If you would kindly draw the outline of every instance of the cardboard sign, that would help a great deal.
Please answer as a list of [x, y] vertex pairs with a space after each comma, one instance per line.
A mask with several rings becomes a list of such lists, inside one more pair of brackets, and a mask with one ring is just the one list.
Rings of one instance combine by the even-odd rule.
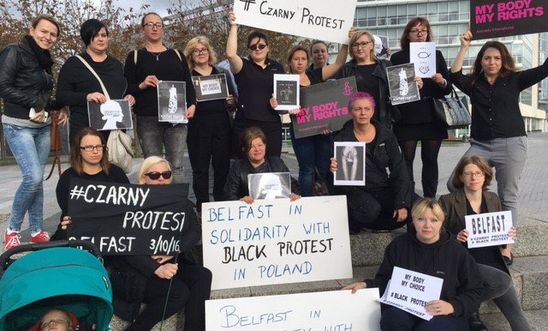
[[168, 185], [156, 186], [123, 184], [107, 182], [93, 182], [78, 178], [74, 178], [71, 182], [68, 204], [68, 214], [72, 219], [72, 223], [68, 230], [69, 239], [87, 240], [97, 245], [103, 255], [172, 255], [192, 247], [199, 238], [199, 233], [192, 205], [187, 199], [188, 185]]
[[357, 91], [355, 77], [353, 76], [337, 80], [331, 80], [323, 83], [317, 84], [301, 89], [301, 111], [295, 116], [291, 116], [295, 137], [299, 138], [317, 135], [322, 133], [326, 128], [335, 131], [340, 130], [343, 126], [351, 117], [350, 113], [347, 107], [351, 96]]
[[160, 81], [157, 86], [158, 104], [158, 122], [181, 123], [188, 123], [188, 119], [185, 114], [187, 109], [186, 100], [186, 82], [182, 81]]
[[335, 6], [331, 1], [301, 0], [234, 0], [234, 10], [238, 24], [259, 28], [282, 33], [301, 36], [306, 38], [323, 40], [332, 42], [343, 43], [348, 43], [348, 32], [353, 24], [357, 0], [338, 0]]
[[474, 39], [491, 39], [497, 37], [502, 37], [543, 32], [548, 31], [548, 1], [544, 0], [470, 0], [470, 27]]
[[365, 175], [366, 165], [366, 144], [363, 142], [334, 142], [334, 156], [337, 161], [338, 165], [337, 171], [334, 175], [334, 185], [347, 186], [365, 186], [366, 184]]
[[349, 291], [334, 291], [240, 298], [212, 300], [206, 300], [206, 331], [232, 330], [275, 331], [297, 330], [316, 331], [334, 331], [355, 330], [380, 331], [380, 306], [377, 300], [379, 296], [378, 288], [360, 290], [353, 294]]
[[492, 246], [515, 243], [508, 234], [512, 227], [512, 216], [511, 211], [502, 211], [500, 212], [486, 213], [474, 215], [469, 215], [465, 216], [466, 228], [469, 233], [469, 235], [467, 243], [469, 248]]
[[131, 111], [128, 100], [118, 99], [116, 100], [107, 100], [105, 103], [101, 104], [89, 101], [87, 102], [88, 114], [88, 119], [91, 127], [99, 131], [107, 130], [126, 129], [132, 129], [133, 125]]
[[425, 307], [428, 302], [434, 300], [439, 300], [443, 283], [443, 279], [436, 277], [398, 267], [394, 267], [391, 280], [379, 302], [397, 307], [423, 319], [428, 320], [433, 318], [432, 314], [427, 313]]
[[410, 42], [410, 63], [414, 63], [415, 74], [416, 72], [417, 77], [426, 78], [432, 78], [436, 73], [436, 47], [435, 43], [431, 42]]
[[274, 95], [277, 101], [278, 105], [274, 110], [281, 111], [286, 111], [300, 108], [300, 86], [299, 75], [289, 74], [274, 74]]
[[292, 203], [289, 199], [257, 200], [251, 204], [238, 201], [215, 202], [202, 204], [202, 234], [204, 265], [213, 272], [212, 289], [220, 289], [335, 279], [352, 278], [352, 268], [345, 196], [304, 197]]
[[420, 95], [415, 79], [415, 75], [414, 64], [410, 63], [399, 65], [386, 67], [389, 86], [391, 104], [395, 105], [412, 102], [420, 100]]
[[226, 99], [229, 95], [227, 83], [227, 79], [226, 74], [222, 73], [206, 76], [192, 76], [193, 83], [196, 94], [196, 100], [200, 102], [205, 101], [221, 99]]

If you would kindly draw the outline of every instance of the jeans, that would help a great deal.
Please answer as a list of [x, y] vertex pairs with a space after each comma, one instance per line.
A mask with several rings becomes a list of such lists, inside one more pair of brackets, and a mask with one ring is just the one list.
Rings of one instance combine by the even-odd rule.
[[386, 331], [455, 331], [465, 331], [469, 330], [467, 321], [464, 317], [446, 316], [438, 316], [434, 317], [429, 321], [424, 320], [395, 307], [389, 307], [382, 310], [381, 323], [381, 330]]
[[491, 300], [492, 299], [507, 319], [513, 331], [530, 331], [532, 330], [526, 318], [522, 309], [510, 276], [505, 272], [490, 266], [478, 263], [478, 267], [480, 274], [487, 286], [481, 301]]
[[305, 197], [312, 196], [312, 190], [315, 168], [317, 168], [321, 176], [327, 181], [329, 171], [330, 157], [332, 155], [333, 137], [332, 135], [318, 135], [296, 139], [294, 135], [293, 127], [290, 131], [293, 148], [299, 164], [299, 184], [300, 194]]
[[[439, 151], [441, 146], [442, 140], [421, 140], [421, 158], [423, 166], [422, 167], [422, 178], [423, 196], [426, 197], [435, 198], [438, 184], [438, 159]], [[406, 164], [411, 181], [414, 183], [413, 163], [414, 161], [416, 149], [418, 141], [401, 141], [399, 142]]]
[[159, 123], [156, 116], [137, 116], [136, 125], [139, 141], [145, 158], [152, 156], [158, 156], [162, 157], [165, 148], [165, 158], [170, 162], [173, 173], [173, 183], [183, 183], [183, 161], [187, 130], [186, 125], [182, 124], [174, 125], [170, 123]]
[[29, 227], [32, 234], [43, 230], [43, 202], [44, 198], [43, 185], [44, 166], [48, 158], [50, 147], [50, 126], [46, 126], [41, 128], [29, 128], [6, 124], [3, 124], [4, 135], [9, 146], [20, 168], [22, 177], [22, 183], [18, 188], [15, 195], [9, 220], [9, 230], [20, 231], [23, 220], [28, 210], [29, 220]]

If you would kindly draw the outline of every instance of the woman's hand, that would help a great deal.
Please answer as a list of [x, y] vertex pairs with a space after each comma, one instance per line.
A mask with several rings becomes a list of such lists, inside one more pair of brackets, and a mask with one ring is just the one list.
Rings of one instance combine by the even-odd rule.
[[429, 302], [428, 302], [425, 307], [427, 312], [431, 314], [433, 316], [438, 316], [449, 315], [454, 313], [454, 310], [453, 306], [449, 303], [443, 300], [434, 300]]
[[299, 108], [290, 109], [289, 112], [288, 110], [289, 115], [293, 115], [295, 116], [299, 114], [302, 110], [303, 109], [299, 107]]
[[466, 243], [469, 235], [469, 233], [467, 229], [462, 229], [457, 235], [457, 240], [462, 243]]
[[131, 95], [129, 94], [124, 97], [124, 100], [127, 100], [130, 107], [133, 107], [134, 106], [136, 101], [135, 102], [135, 98]]
[[167, 263], [159, 266], [154, 272], [154, 274], [160, 278], [165, 279], [170, 279], [176, 274], [178, 269], [178, 265], [173, 263]]
[[63, 230], [67, 230], [67, 229], [72, 223], [72, 221], [70, 216], [64, 216], [61, 221], [60, 223], [61, 225], [61, 229]]
[[353, 292], [351, 293], [356, 293], [358, 290], [367, 288], [367, 284], [364, 282], [357, 282], [343, 287], [342, 290], [350, 290]]
[[254, 202], [254, 198], [250, 196], [245, 196], [239, 200], [242, 201], [248, 204], [252, 204]]
[[406, 220], [408, 216], [408, 212], [406, 208], [401, 208], [394, 211], [393, 217], [396, 221], [397, 222], [402, 222]]
[[327, 128], [325, 128], [322, 132], [321, 134], [324, 135], [329, 135], [333, 133], [333, 131], [331, 129]]
[[107, 100], [107, 99], [104, 94], [97, 92], [93, 92], [95, 93], [91, 93], [86, 96], [87, 101], [90, 101], [101, 104], [105, 103]]
[[269, 101], [270, 103], [270, 105], [274, 110], [277, 106], [278, 108], [278, 103], [276, 98], [275, 98], [274, 94], [273, 94]]
[[463, 48], [467, 48], [469, 47], [473, 36], [471, 32], [472, 31], [467, 31], [461, 35], [460, 38], [461, 47]]
[[236, 21], [236, 17], [234, 11], [231, 9], [228, 13], [228, 22], [231, 27], [237, 25]]
[[233, 107], [235, 104], [235, 99], [233, 95], [229, 95], [225, 100], [226, 105], [230, 107]]
[[66, 125], [68, 122], [68, 113], [65, 111], [59, 111], [57, 119], [57, 124], [61, 126], [66, 126]]
[[41, 110], [43, 111], [37, 112], [32, 118], [31, 116], [30, 121], [38, 123], [42, 123], [46, 122], [48, 116], [46, 111], [45, 110]]
[[139, 89], [143, 90], [149, 87], [155, 87], [157, 86], [159, 82], [158, 78], [154, 75], [150, 75], [146, 77], [143, 82], [140, 83], [138, 87]]
[[157, 255], [153, 256], [150, 257], [153, 259], [160, 264], [163, 264], [173, 259], [173, 256]]
[[447, 86], [447, 82], [443, 76], [439, 73], [436, 73], [433, 77], [432, 75], [432, 80], [437, 84], [442, 87], [443, 87]]
[[508, 233], [511, 239], [515, 241], [517, 238], [517, 229], [514, 227], [512, 227], [509, 232], [510, 233]]
[[336, 159], [332, 157], [331, 159], [330, 157], [330, 171], [334, 173], [338, 171], [338, 163]]
[[424, 84], [421, 77], [416, 76], [415, 79], [415, 81], [419, 90], [422, 89], [422, 88]]
[[297, 200], [301, 198], [301, 196], [297, 194], [293, 193], [292, 192], [289, 196], [290, 201], [292, 201], [292, 202]]
[[186, 112], [185, 115], [188, 119], [192, 119], [194, 117], [195, 113], [195, 106], [194, 104], [189, 107], [188, 107]]

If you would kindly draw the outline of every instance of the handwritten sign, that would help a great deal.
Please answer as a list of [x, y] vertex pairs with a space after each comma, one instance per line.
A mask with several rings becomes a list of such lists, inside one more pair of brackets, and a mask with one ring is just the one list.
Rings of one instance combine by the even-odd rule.
[[207, 203], [202, 205], [202, 234], [204, 265], [212, 271], [213, 275], [212, 289], [220, 289], [335, 279], [352, 278], [352, 270], [346, 204], [346, 196], [304, 197], [292, 203], [289, 199], [257, 200], [252, 204], [236, 201]]
[[72, 224], [68, 231], [69, 239], [87, 240], [95, 244], [100, 250], [103, 255], [172, 255], [193, 246], [199, 237], [196, 219], [191, 203], [186, 199], [187, 185], [150, 186], [112, 183], [106, 182], [94, 182], [76, 178], [71, 181], [68, 205], [68, 213], [72, 219]]
[[206, 301], [206, 331], [228, 330], [283, 331], [287, 330], [326, 331], [362, 330], [375, 331], [380, 330], [380, 306], [377, 300], [379, 296], [378, 288], [360, 290], [353, 294], [349, 291], [335, 291], [241, 298]]
[[432, 315], [426, 312], [425, 306], [430, 301], [439, 299], [443, 283], [443, 279], [436, 277], [398, 267], [394, 267], [391, 280], [380, 301], [383, 303], [397, 307], [423, 319], [428, 320], [432, 319]]
[[470, 0], [470, 26], [474, 39], [490, 39], [492, 38], [543, 32], [548, 31], [548, 2], [543, 0]]
[[350, 113], [347, 107], [351, 96], [356, 92], [356, 85], [355, 76], [350, 77], [337, 80], [331, 80], [323, 83], [317, 84], [301, 89], [301, 110], [297, 115], [290, 118], [293, 124], [295, 137], [299, 138], [317, 135], [322, 133], [326, 128], [335, 131], [340, 130], [343, 126], [351, 117]]
[[500, 245], [514, 243], [514, 240], [508, 235], [512, 227], [512, 215], [510, 211], [504, 211], [500, 212], [486, 213], [481, 214], [465, 216], [466, 229], [469, 231], [468, 243], [468, 247], [473, 248]]
[[426, 78], [432, 78], [436, 73], [436, 47], [435, 43], [431, 42], [410, 42], [410, 63], [413, 63], [417, 77]]
[[343, 43], [348, 43], [348, 32], [353, 23], [357, 0], [338, 0], [336, 7], [330, 1], [305, 0], [234, 0], [234, 10], [238, 24], [314, 39], [318, 39], [332, 42]]

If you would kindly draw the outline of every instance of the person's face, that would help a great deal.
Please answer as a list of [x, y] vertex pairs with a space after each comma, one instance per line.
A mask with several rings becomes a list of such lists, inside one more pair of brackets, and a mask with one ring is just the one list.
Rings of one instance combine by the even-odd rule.
[[55, 310], [49, 312], [41, 318], [40, 330], [44, 330], [51, 331], [49, 330], [62, 331], [68, 331], [70, 328], [70, 320], [68, 316], [64, 312]]
[[443, 223], [435, 217], [433, 213], [431, 208], [427, 208], [422, 216], [412, 220], [416, 231], [416, 236], [419, 241], [426, 244], [430, 244], [434, 243], [438, 241], [440, 237], [440, 231]]
[[151, 14], [145, 17], [144, 21], [143, 32], [147, 41], [158, 41], [163, 38], [164, 32], [163, 23], [161, 17]]
[[312, 57], [313, 63], [315, 68], [320, 68], [326, 65], [329, 57], [328, 51], [326, 46], [322, 43], [318, 43], [312, 46]]
[[208, 63], [209, 59], [209, 51], [207, 47], [201, 43], [197, 43], [194, 47], [192, 54], [192, 60], [196, 65], [200, 64], [204, 64]]
[[99, 165], [103, 156], [103, 151], [104, 147], [102, 144], [101, 140], [98, 136], [92, 135], [85, 135], [80, 142], [80, 151], [82, 162], [86, 165], [94, 166]]
[[165, 162], [159, 162], [149, 168], [146, 172], [144, 176], [144, 180], [145, 184], [152, 185], [166, 185], [171, 184], [172, 180], [172, 175], [171, 171], [168, 166]]
[[260, 62], [265, 60], [268, 54], [269, 48], [266, 41], [263, 39], [257, 37], [252, 39], [248, 46], [250, 53], [250, 58], [255, 62]]
[[305, 72], [308, 65], [308, 59], [306, 51], [298, 50], [296, 51], [295, 51], [291, 59], [290, 63], [291, 71], [296, 74], [300, 74]]
[[363, 60], [369, 57], [371, 54], [374, 47], [374, 41], [370, 40], [370, 38], [365, 34], [364, 34], [356, 40], [356, 41], [352, 46], [352, 51], [354, 55], [354, 56], [358, 61]]
[[485, 51], [481, 60], [481, 65], [485, 75], [490, 76], [497, 76], [501, 70], [502, 64], [502, 58], [501, 54], [499, 50], [495, 48], [487, 48]]
[[29, 33], [30, 35], [41, 49], [46, 50], [51, 49], [57, 40], [58, 36], [58, 30], [56, 26], [48, 20], [42, 19], [37, 24], [36, 28], [30, 28]]
[[95, 53], [106, 53], [107, 49], [108, 49], [109, 41], [108, 35], [106, 30], [103, 26], [99, 31], [95, 37], [93, 37], [89, 45], [88, 44], [88, 49], [89, 49]]
[[461, 179], [464, 184], [464, 188], [469, 191], [482, 191], [485, 180], [485, 177], [483, 172], [477, 165], [473, 164], [469, 164], [464, 167], [463, 172], [461, 175]]
[[351, 113], [354, 123], [360, 125], [369, 124], [372, 117], [374, 113], [374, 108], [372, 102], [367, 99], [358, 99], [353, 102]]
[[260, 162], [264, 161], [265, 156], [266, 152], [266, 145], [261, 138], [256, 138], [252, 140], [250, 149], [248, 152], [248, 159], [252, 162]]
[[419, 23], [419, 24], [412, 28], [410, 30], [407, 37], [410, 42], [426, 42], [428, 37], [428, 31], [427, 27]]

